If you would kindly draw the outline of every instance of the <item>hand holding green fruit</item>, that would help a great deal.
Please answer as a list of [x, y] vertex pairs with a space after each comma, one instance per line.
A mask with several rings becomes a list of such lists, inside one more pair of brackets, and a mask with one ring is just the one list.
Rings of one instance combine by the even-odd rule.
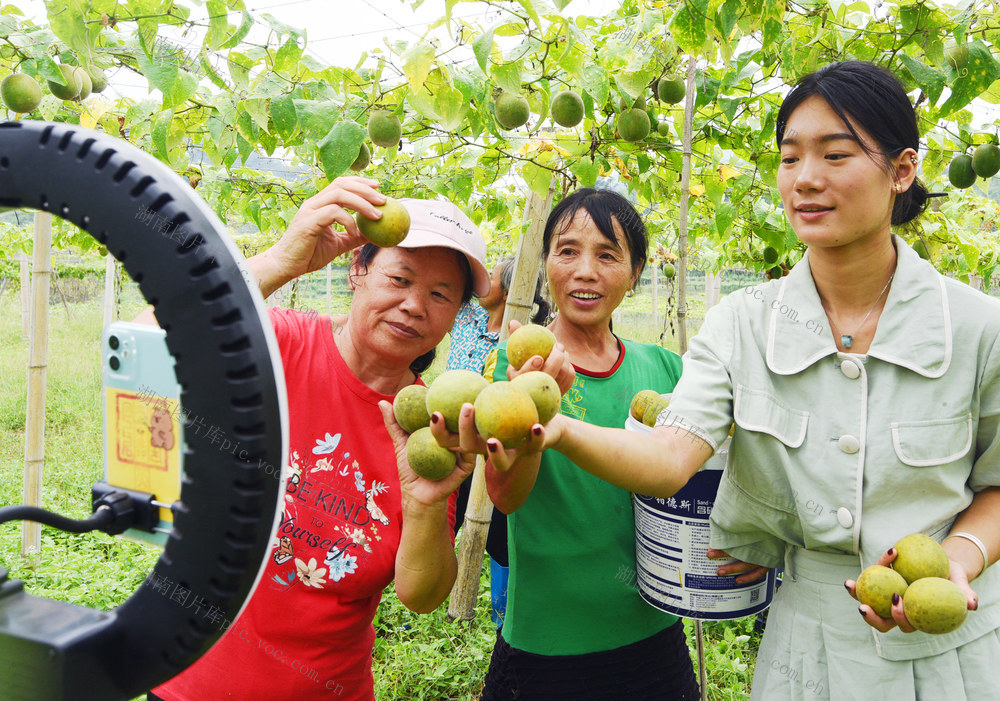
[[406, 434], [395, 420], [393, 406], [387, 401], [380, 401], [379, 405], [385, 428], [394, 445], [404, 509], [423, 506], [437, 509], [446, 504], [450, 496], [475, 468], [475, 459], [473, 455], [441, 446], [427, 427], [419, 429], [412, 434]]
[[961, 566], [954, 566], [941, 544], [924, 534], [916, 533], [901, 538], [895, 546], [879, 557], [877, 563], [863, 571], [857, 581], [847, 580], [845, 585], [849, 593], [863, 605], [859, 609], [866, 622], [877, 630], [884, 633], [898, 626], [903, 632], [910, 633], [916, 630], [931, 634], [942, 634], [952, 632], [961, 626], [970, 610], [976, 610], [978, 601], [968, 583], [967, 574]]
[[357, 225], [352, 211], [373, 217], [377, 216], [379, 206], [384, 204], [387, 198], [377, 190], [378, 181], [358, 176], [344, 176], [336, 179], [302, 204], [279, 241], [261, 257], [265, 259], [255, 272], [262, 290], [269, 292], [297, 277], [322, 268], [335, 258], [367, 242]]

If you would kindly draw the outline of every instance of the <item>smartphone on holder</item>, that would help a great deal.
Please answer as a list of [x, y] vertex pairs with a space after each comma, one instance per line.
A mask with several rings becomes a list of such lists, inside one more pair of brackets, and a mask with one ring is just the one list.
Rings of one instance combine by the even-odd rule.
[[115, 321], [104, 330], [101, 340], [104, 428], [105, 482], [112, 488], [124, 488], [152, 496], [151, 504], [159, 510], [159, 519], [151, 532], [138, 529], [126, 530], [124, 536], [163, 546], [173, 523], [172, 505], [179, 499], [183, 469], [183, 423], [179, 399], [180, 389], [174, 370], [175, 363], [166, 346], [166, 332], [155, 326]]

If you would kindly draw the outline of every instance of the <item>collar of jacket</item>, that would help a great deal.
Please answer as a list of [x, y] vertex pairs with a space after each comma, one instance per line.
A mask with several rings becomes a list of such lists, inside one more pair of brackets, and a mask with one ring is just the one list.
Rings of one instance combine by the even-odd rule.
[[[870, 348], [867, 355], [911, 370], [927, 378], [938, 378], [948, 370], [952, 354], [952, 328], [945, 278], [898, 237], [894, 237], [897, 251], [896, 272]], [[777, 295], [768, 312], [767, 365], [772, 372], [781, 375], [791, 375], [802, 371], [824, 357], [838, 352], [831, 329], [813, 280], [807, 251], [803, 258], [779, 284]]]

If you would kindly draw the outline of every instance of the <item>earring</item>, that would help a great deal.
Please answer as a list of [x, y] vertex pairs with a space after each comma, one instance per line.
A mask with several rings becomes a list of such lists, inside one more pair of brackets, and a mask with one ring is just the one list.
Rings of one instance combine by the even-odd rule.
[[897, 194], [902, 192], [902, 186], [900, 183], [896, 182], [894, 185], [894, 189]]
[[911, 154], [910, 159], [911, 164], [915, 166], [918, 165], [918, 159], [915, 155]]

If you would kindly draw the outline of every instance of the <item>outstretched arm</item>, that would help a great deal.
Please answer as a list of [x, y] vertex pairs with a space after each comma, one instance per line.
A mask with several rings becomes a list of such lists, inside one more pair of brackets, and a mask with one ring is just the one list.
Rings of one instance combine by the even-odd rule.
[[656, 497], [671, 497], [700, 469], [713, 453], [711, 446], [695, 434], [676, 426], [657, 426], [650, 434], [596, 426], [560, 415], [546, 426], [545, 446], [560, 451], [578, 466], [607, 482], [636, 493]]
[[380, 218], [380, 213], [375, 206], [384, 204], [386, 197], [376, 189], [379, 185], [378, 181], [355, 176], [337, 178], [321, 191], [303, 203], [279, 241], [266, 251], [249, 259], [246, 264], [259, 284], [262, 295], [266, 297], [286, 283], [302, 275], [320, 269], [337, 257], [367, 242], [358, 229], [350, 209], [372, 219]]

